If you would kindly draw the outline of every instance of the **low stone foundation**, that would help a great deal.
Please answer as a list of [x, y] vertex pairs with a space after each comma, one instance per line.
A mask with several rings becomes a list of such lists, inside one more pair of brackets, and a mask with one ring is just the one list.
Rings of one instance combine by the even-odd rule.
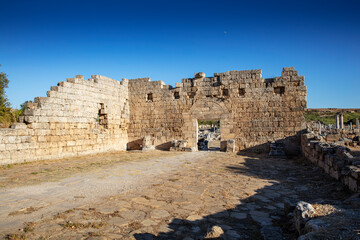
[[197, 150], [197, 149], [193, 147], [189, 147], [187, 146], [188, 142], [187, 140], [174, 140], [171, 142], [171, 146], [170, 151], [179, 151], [192, 152]]
[[338, 145], [331, 143], [321, 142], [319, 137], [313, 133], [306, 133], [301, 136], [301, 147], [303, 155], [309, 160], [320, 167], [328, 174], [332, 177], [341, 182], [348, 187], [351, 191], [356, 192], [360, 191], [360, 158], [355, 158], [349, 153], [350, 149], [343, 146]]

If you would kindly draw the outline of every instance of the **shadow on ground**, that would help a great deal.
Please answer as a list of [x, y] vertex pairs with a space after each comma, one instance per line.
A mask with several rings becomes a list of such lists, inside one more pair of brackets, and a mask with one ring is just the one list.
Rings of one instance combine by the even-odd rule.
[[[290, 202], [305, 201], [315, 205], [334, 204], [340, 203], [345, 199], [349, 197], [350, 193], [339, 184], [326, 175], [318, 168], [305, 162], [301, 159], [267, 159], [264, 155], [254, 154], [246, 154], [245, 163], [225, 166], [228, 173], [241, 175], [259, 179], [268, 180], [268, 185], [262, 188], [256, 190], [255, 194], [242, 199], [239, 199], [241, 203], [224, 211], [220, 211], [206, 216], [191, 215], [185, 219], [176, 218], [171, 220], [168, 224], [168, 231], [160, 233], [156, 235], [149, 233], [137, 233], [133, 235], [137, 239], [201, 239], [209, 232], [212, 227], [217, 226], [221, 227], [225, 233], [209, 236], [209, 239], [221, 239], [218, 237], [226, 237], [226, 239], [297, 239], [297, 234], [295, 228], [288, 224], [289, 220], [284, 213], [283, 204], [285, 200]], [[338, 239], [337, 235], [327, 234], [327, 239]], [[350, 233], [351, 236], [355, 236], [355, 232]], [[261, 165], [258, 161], [262, 161]]]

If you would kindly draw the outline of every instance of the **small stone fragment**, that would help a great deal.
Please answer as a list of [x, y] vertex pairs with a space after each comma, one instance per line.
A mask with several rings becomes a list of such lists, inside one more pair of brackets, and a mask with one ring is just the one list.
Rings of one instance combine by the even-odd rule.
[[208, 230], [207, 234], [205, 235], [204, 239], [209, 239], [220, 238], [224, 233], [224, 232], [221, 227], [217, 226], [213, 226], [212, 228]]

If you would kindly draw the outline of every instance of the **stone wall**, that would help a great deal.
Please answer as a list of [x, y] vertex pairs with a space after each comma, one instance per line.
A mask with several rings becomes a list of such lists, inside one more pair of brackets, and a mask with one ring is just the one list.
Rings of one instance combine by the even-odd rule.
[[232, 71], [214, 74], [214, 77], [205, 77], [205, 73], [197, 73], [194, 78], [183, 79], [181, 83], [177, 83], [175, 89], [159, 81], [151, 82], [149, 78], [135, 79], [129, 80], [130, 110], [129, 141], [138, 146], [145, 134], [153, 137], [155, 146], [168, 146], [173, 139], [188, 140], [188, 147], [197, 147], [197, 120], [220, 120], [222, 140], [234, 139], [238, 150], [268, 147], [267, 142], [297, 135], [299, 131], [305, 128], [303, 113], [306, 108], [306, 89], [303, 76], [299, 76], [297, 71], [291, 68], [284, 68], [281, 76], [269, 79], [262, 79], [262, 70]]
[[149, 78], [129, 79], [129, 87], [130, 117], [130, 122], [128, 132], [129, 141], [128, 148], [131, 149], [141, 149], [142, 139], [146, 136], [151, 136], [154, 145], [155, 145], [159, 148], [170, 149], [172, 139], [182, 139], [182, 131], [181, 129], [184, 123], [182, 116], [183, 108], [188, 104], [184, 104], [180, 101], [177, 101], [174, 97], [174, 90], [169, 85], [165, 85], [163, 81], [155, 81], [151, 82]]
[[231, 71], [223, 73], [217, 73], [212, 77], [205, 77], [205, 73], [197, 73], [194, 78], [185, 78], [173, 88], [161, 81], [151, 81], [147, 78], [117, 81], [106, 77], [95, 75], [89, 80], [80, 75], [66, 80], [51, 88], [46, 97], [35, 98], [34, 103], [29, 105], [21, 122], [13, 125], [11, 129], [0, 129], [0, 164], [34, 160], [51, 159], [105, 152], [111, 150], [141, 149], [146, 138], [147, 149], [152, 149], [152, 144], [161, 149], [170, 149], [172, 140], [178, 140], [184, 144], [183, 148], [197, 150], [197, 140], [198, 120], [220, 120], [221, 141], [232, 141], [232, 150], [243, 150], [243, 149], [268, 151], [268, 141], [294, 137], [296, 147], [298, 132], [305, 127], [303, 113], [306, 108], [306, 89], [303, 76], [299, 76], [297, 71], [291, 68], [284, 68], [280, 77], [263, 79], [261, 70]]
[[301, 136], [301, 146], [304, 157], [323, 169], [327, 174], [346, 185], [350, 190], [355, 192], [360, 191], [360, 159], [353, 157], [349, 152], [350, 150], [346, 147], [330, 143], [320, 141], [321, 137], [320, 137], [313, 133], [306, 133]]
[[14, 124], [11, 129], [0, 129], [0, 154], [1, 164], [20, 162], [34, 160], [50, 159], [91, 154], [113, 150], [125, 150], [127, 141], [127, 130], [129, 119], [128, 86], [128, 79], [120, 82], [106, 77], [95, 75], [89, 80], [84, 80], [83, 76], [79, 75], [74, 78], [70, 78], [63, 82], [59, 82], [57, 86], [52, 87], [47, 93], [47, 97], [38, 97], [25, 111], [25, 116], [20, 120], [24, 123]]

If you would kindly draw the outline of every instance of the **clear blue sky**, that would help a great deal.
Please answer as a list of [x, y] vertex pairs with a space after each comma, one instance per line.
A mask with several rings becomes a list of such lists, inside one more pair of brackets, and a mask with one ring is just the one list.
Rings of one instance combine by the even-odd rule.
[[150, 77], [154, 80], [162, 80], [167, 84], [174, 85], [183, 78], [192, 77], [194, 73], [202, 71], [211, 76], [216, 72], [232, 70], [263, 69], [263, 77], [280, 76], [283, 66], [294, 66], [305, 78], [308, 89], [308, 108], [323, 107], [360, 108], [360, 1], [305, 0], [293, 1], [226, 1], [195, 1], [156, 1], [84, 0], [38, 1], [0, 0], [0, 70], [8, 74], [10, 82], [7, 95], [13, 107], [17, 107], [26, 100], [32, 100], [37, 96], [46, 96], [46, 90], [69, 77], [81, 74], [88, 78], [94, 74], [104, 75], [118, 80], [125, 78]]

